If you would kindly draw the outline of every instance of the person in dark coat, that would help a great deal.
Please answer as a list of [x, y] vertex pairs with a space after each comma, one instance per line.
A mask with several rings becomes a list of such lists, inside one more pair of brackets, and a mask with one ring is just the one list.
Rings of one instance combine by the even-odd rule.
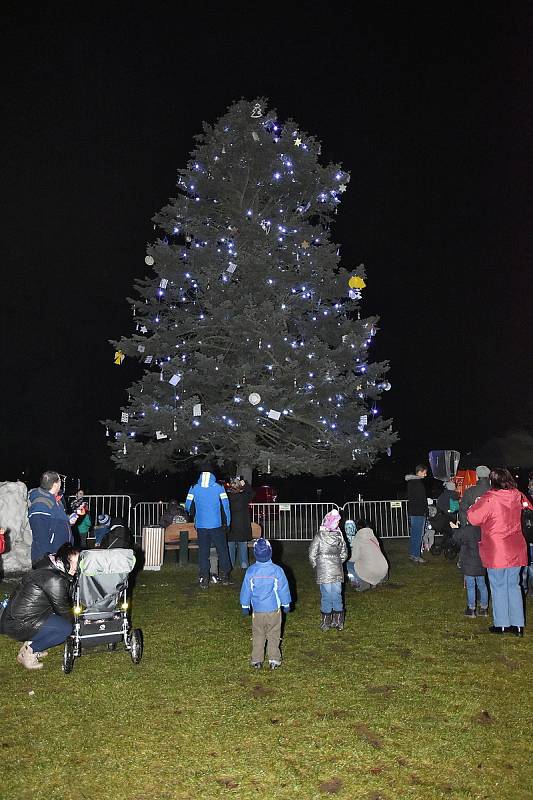
[[427, 475], [427, 466], [423, 464], [418, 464], [415, 469], [415, 474], [409, 474], [405, 476], [407, 484], [408, 511], [410, 527], [409, 544], [409, 550], [408, 555], [409, 559], [418, 564], [423, 565], [427, 563], [421, 556], [422, 541], [424, 533], [427, 513], [428, 513], [427, 496], [424, 481]]
[[245, 571], [248, 567], [248, 543], [252, 537], [249, 507], [253, 494], [251, 487], [244, 479], [238, 477], [231, 480], [228, 490], [228, 496], [231, 512], [231, 523], [228, 535], [228, 548], [232, 566], [234, 568], [237, 556], [241, 567]]
[[131, 549], [132, 545], [131, 536], [129, 531], [124, 524], [122, 519], [118, 518], [112, 518], [110, 522], [110, 530], [102, 539], [98, 547], [101, 549], [114, 549], [116, 548]]
[[27, 573], [10, 597], [0, 619], [0, 632], [16, 640], [24, 642], [17, 656], [17, 661], [27, 669], [41, 669], [43, 665], [39, 659], [45, 657], [49, 648], [63, 643], [73, 630], [73, 618], [71, 598], [71, 586], [77, 570], [79, 550], [69, 543], [64, 543], [54, 555], [47, 554], [36, 564], [31, 572]]
[[183, 505], [179, 504], [177, 500], [170, 500], [166, 509], [159, 520], [159, 526], [164, 528], [168, 527], [175, 522], [190, 522], [191, 520], [190, 516]]

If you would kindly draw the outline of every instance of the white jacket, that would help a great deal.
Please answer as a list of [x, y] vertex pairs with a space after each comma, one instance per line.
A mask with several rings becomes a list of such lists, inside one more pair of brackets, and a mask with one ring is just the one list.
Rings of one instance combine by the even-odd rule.
[[371, 585], [377, 585], [385, 578], [388, 572], [388, 563], [381, 550], [378, 541], [371, 528], [361, 528], [356, 534], [352, 541], [352, 548], [351, 555], [349, 560], [354, 563], [355, 572], [358, 576]]

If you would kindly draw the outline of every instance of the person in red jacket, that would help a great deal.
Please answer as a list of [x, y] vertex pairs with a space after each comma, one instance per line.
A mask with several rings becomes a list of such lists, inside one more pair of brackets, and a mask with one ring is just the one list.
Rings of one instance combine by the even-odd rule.
[[467, 519], [470, 524], [481, 528], [481, 539], [479, 545], [479, 552], [482, 564], [487, 568], [492, 597], [493, 617], [493, 625], [488, 629], [492, 634], [512, 633], [517, 636], [523, 636], [524, 628], [524, 610], [519, 581], [521, 568], [527, 564], [527, 549], [521, 526], [522, 509], [533, 508], [529, 499], [517, 489], [515, 480], [507, 469], [499, 468], [491, 471], [489, 477], [491, 489], [480, 497], [467, 511]]

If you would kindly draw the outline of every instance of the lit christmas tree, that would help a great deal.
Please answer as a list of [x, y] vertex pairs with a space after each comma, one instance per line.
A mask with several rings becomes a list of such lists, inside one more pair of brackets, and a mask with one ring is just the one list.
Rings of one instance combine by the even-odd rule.
[[365, 471], [396, 439], [389, 420], [381, 419], [377, 404], [382, 391], [391, 388], [386, 379], [387, 363], [369, 363], [368, 349], [376, 332], [377, 318], [360, 319], [359, 301], [366, 282], [363, 265], [354, 270], [340, 266], [339, 247], [330, 240], [330, 226], [350, 177], [339, 165], [319, 165], [320, 144], [290, 120], [282, 124], [263, 102], [236, 102], [213, 127], [206, 125], [186, 169], [178, 171], [178, 195], [153, 218], [162, 235], [148, 249], [145, 261], [154, 273], [136, 284], [138, 299], [132, 300], [135, 333], [115, 343], [117, 364], [124, 356], [141, 361], [144, 376], [129, 389], [129, 404], [122, 409], [121, 423], [106, 422], [115, 463], [128, 471], [189, 469], [206, 458], [235, 466], [242, 475], [254, 468], [279, 475], [298, 474], [331, 475], [346, 469]]

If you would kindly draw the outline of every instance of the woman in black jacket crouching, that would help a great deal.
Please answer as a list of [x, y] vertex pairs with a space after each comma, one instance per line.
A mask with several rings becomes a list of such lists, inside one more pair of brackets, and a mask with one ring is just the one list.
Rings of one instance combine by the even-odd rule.
[[0, 619], [0, 632], [16, 640], [24, 642], [17, 656], [17, 661], [27, 669], [39, 669], [44, 666], [38, 659], [47, 655], [47, 648], [63, 643], [72, 632], [73, 619], [70, 587], [77, 570], [79, 550], [68, 542], [60, 547], [55, 555], [49, 554], [45, 556], [38, 562], [33, 570], [26, 575], [10, 597]]

